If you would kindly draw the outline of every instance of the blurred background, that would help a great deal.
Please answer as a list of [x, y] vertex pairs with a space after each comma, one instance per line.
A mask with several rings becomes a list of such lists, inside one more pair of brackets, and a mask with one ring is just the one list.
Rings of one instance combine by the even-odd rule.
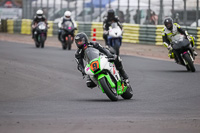
[[199, 0], [0, 0], [0, 19], [33, 19], [35, 13], [38, 9], [42, 9], [47, 19], [51, 21], [58, 22], [63, 15], [66, 10], [72, 11], [72, 16], [76, 21], [83, 22], [102, 22], [105, 16], [108, 9], [111, 8], [115, 10], [117, 16], [119, 16], [121, 22], [126, 23], [146, 25], [154, 25], [163, 24], [164, 18], [168, 16], [173, 17], [174, 21], [182, 25], [198, 27], [200, 23]]

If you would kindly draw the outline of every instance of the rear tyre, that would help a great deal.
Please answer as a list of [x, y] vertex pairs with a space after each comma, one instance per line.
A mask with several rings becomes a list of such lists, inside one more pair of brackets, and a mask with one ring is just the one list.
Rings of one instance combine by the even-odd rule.
[[186, 65], [187, 72], [188, 71], [190, 71], [190, 69], [188, 65]]
[[124, 99], [131, 99], [133, 95], [133, 91], [131, 86], [129, 86], [126, 91], [127, 92], [125, 92], [120, 96]]
[[192, 72], [195, 72], [196, 71], [193, 63], [189, 55], [190, 54], [185, 54], [183, 57], [187, 63], [188, 63], [186, 67], [188, 71], [188, 67]]
[[110, 85], [105, 77], [104, 77], [99, 80], [99, 81], [101, 85], [101, 86], [106, 94], [109, 98], [111, 101], [117, 101], [118, 100], [118, 96], [117, 91], [115, 88], [116, 91], [113, 91], [111, 87], [110, 86]]

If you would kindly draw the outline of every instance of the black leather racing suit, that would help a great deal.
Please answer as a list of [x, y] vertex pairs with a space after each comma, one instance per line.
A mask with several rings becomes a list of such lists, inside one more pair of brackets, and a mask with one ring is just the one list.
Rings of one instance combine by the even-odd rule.
[[[37, 14], [35, 17], [34, 15], [34, 18], [32, 22], [32, 26], [35, 26], [40, 22], [45, 22], [48, 26], [47, 20], [45, 16], [46, 15], [42, 15], [42, 18], [38, 18]], [[32, 39], [34, 37], [35, 27], [34, 28], [32, 27]]]
[[[86, 44], [86, 46], [81, 49], [77, 49], [76, 54], [75, 52], [75, 57], [78, 63], [78, 70], [82, 72], [82, 74], [85, 74], [84, 67], [83, 58], [84, 60], [84, 52], [87, 47], [92, 47], [99, 50], [100, 52], [104, 54], [110, 58], [114, 57], [114, 55], [110, 53], [111, 52], [107, 49], [101, 46], [99, 43], [95, 42], [94, 43], [92, 42], [88, 42], [90, 43]], [[124, 70], [122, 64], [122, 62], [119, 56], [118, 56], [115, 61], [115, 63], [114, 61], [116, 67], [120, 74], [124, 79], [128, 79], [128, 76]], [[95, 87], [96, 85], [89, 77], [89, 75], [87, 81], [87, 86], [91, 88]]]
[[[112, 22], [116, 22], [118, 26], [122, 29], [122, 24], [121, 24], [118, 16], [116, 16], [112, 19], [108, 19], [110, 18], [105, 17], [103, 23], [103, 29], [104, 31], [108, 31], [109, 30], [109, 26], [111, 26]], [[107, 40], [108, 42], [107, 37], [108, 39], [108, 34], [107, 33], [103, 33], [103, 37], [105, 41], [106, 46], [107, 44]]]

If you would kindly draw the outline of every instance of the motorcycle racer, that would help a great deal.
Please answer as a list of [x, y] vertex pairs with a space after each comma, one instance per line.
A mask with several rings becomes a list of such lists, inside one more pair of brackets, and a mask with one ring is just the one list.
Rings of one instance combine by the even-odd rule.
[[[66, 11], [64, 14], [63, 18], [62, 16], [58, 24], [59, 31], [58, 32], [58, 39], [61, 43], [62, 41], [61, 35], [63, 26], [62, 25], [67, 21], [71, 21], [74, 26], [75, 30], [77, 30], [77, 25], [75, 21], [74, 21], [72, 17], [71, 19], [71, 12], [70, 11]], [[72, 36], [74, 39], [74, 34]]]
[[[89, 42], [88, 39], [87, 35], [85, 33], [81, 32], [82, 33], [78, 33], [75, 37], [75, 42], [78, 49], [77, 50], [75, 54], [75, 57], [78, 64], [78, 67], [77, 67], [80, 72], [82, 72], [83, 75], [85, 75], [83, 59], [86, 60], [87, 53], [83, 52], [89, 47], [92, 47], [99, 50], [100, 52], [104, 54], [109, 58], [113, 58], [115, 60], [114, 62], [116, 67], [120, 74], [123, 78], [124, 79], [126, 84], [129, 85], [128, 76], [124, 70], [122, 65], [122, 61], [119, 56], [113, 54], [107, 49], [101, 46], [99, 43], [95, 42]], [[91, 88], [96, 87], [96, 84], [91, 80], [89, 76], [88, 75], [86, 83], [89, 88]]]
[[34, 35], [35, 29], [38, 23], [43, 21], [44, 22], [45, 22], [48, 27], [48, 25], [47, 20], [44, 14], [43, 13], [43, 12], [40, 8], [38, 11], [37, 9], [36, 15], [34, 17], [32, 24], [32, 38], [34, 38]]
[[118, 23], [117, 24], [121, 29], [122, 31], [122, 25], [119, 20], [119, 17], [114, 15], [116, 14], [115, 13], [113, 9], [109, 9], [107, 13], [107, 15], [104, 19], [103, 24], [103, 31], [104, 29], [103, 37], [105, 41], [105, 44], [108, 45], [108, 41], [107, 37], [108, 39], [108, 35], [109, 25], [110, 27], [113, 22], [114, 22]]
[[195, 42], [194, 43], [194, 38], [188, 34], [188, 32], [180, 27], [180, 25], [176, 23], [173, 23], [173, 19], [170, 17], [166, 17], [168, 18], [165, 18], [164, 22], [165, 28], [162, 29], [162, 34], [163, 44], [169, 51], [169, 57], [172, 58], [173, 58], [172, 49], [171, 42], [172, 42], [180, 37], [180, 35], [184, 35], [190, 42], [195, 56], [197, 56], [197, 54], [194, 50]]

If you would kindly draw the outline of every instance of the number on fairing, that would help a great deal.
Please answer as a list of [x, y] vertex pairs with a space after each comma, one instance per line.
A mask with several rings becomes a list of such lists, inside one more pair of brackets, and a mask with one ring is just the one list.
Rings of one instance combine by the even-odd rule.
[[97, 61], [95, 61], [91, 63], [90, 67], [92, 71], [97, 71], [95, 70], [99, 69], [99, 62]]

